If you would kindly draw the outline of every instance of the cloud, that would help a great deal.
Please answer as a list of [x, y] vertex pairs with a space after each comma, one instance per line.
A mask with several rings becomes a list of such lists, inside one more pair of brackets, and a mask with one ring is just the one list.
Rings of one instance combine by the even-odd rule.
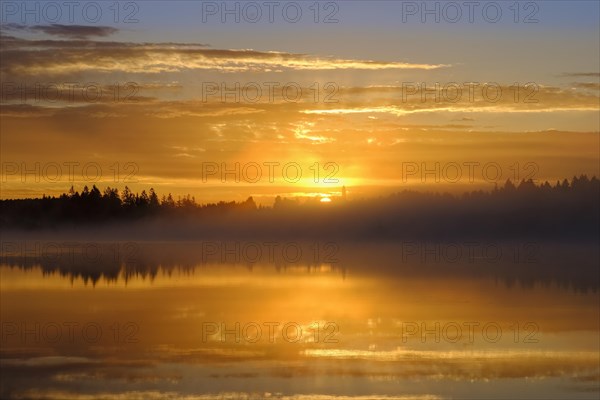
[[0, 115], [4, 117], [25, 118], [42, 117], [46, 117], [54, 115], [56, 111], [49, 108], [40, 106], [36, 106], [29, 104], [3, 104], [0, 108]]
[[563, 73], [559, 76], [564, 77], [585, 77], [600, 78], [600, 73], [596, 72], [588, 72], [584, 73]]
[[120, 72], [145, 74], [191, 70], [211, 70], [227, 72], [260, 71], [276, 69], [301, 70], [381, 70], [412, 69], [430, 70], [449, 66], [444, 64], [426, 64], [418, 63], [349, 59], [274, 51], [259, 51], [248, 49], [209, 49], [203, 44], [108, 42], [85, 40], [64, 41], [50, 40], [29, 40], [12, 37], [4, 37], [1, 42], [3, 65], [1, 70], [3, 74], [20, 76], [25, 75], [65, 75], [84, 72]]
[[23, 84], [24, 89], [19, 86], [19, 81], [5, 81], [0, 91], [0, 97], [4, 105], [0, 111], [1, 115], [13, 115], [34, 116], [36, 110], [44, 115], [60, 113], [67, 106], [79, 113], [95, 113], [99, 111], [97, 106], [103, 104], [108, 106], [100, 111], [121, 114], [127, 110], [136, 113], [141, 112], [147, 116], [162, 118], [193, 117], [206, 117], [274, 113], [283, 116], [365, 114], [369, 116], [387, 114], [394, 117], [430, 113], [470, 113], [471, 117], [455, 117], [452, 121], [473, 122], [473, 113], [489, 114], [500, 113], [526, 114], [556, 112], [590, 112], [599, 110], [598, 96], [586, 89], [595, 89], [595, 85], [575, 86], [567, 89], [556, 87], [539, 85], [535, 92], [522, 91], [519, 101], [515, 101], [515, 91], [512, 86], [500, 85], [499, 89], [502, 94], [497, 100], [483, 96], [482, 91], [478, 91], [471, 97], [466, 89], [456, 102], [440, 91], [437, 96], [430, 92], [423, 98], [420, 93], [409, 92], [403, 87], [386, 88], [383, 93], [379, 88], [363, 87], [339, 88], [335, 103], [317, 102], [313, 99], [310, 88], [300, 86], [302, 94], [296, 101], [288, 101], [279, 93], [269, 96], [264, 94], [251, 103], [231, 98], [224, 99], [219, 93], [204, 98], [202, 90], [191, 88], [184, 97], [172, 98], [168, 94], [181, 88], [176, 84], [159, 85], [132, 82], [118, 86], [110, 85], [63, 83], [48, 85], [42, 96], [32, 90], [32, 85]]
[[[578, 112], [595, 111], [600, 108], [598, 95], [580, 89], [597, 89], [597, 84], [582, 84], [568, 89], [552, 86], [538, 85], [527, 87], [521, 87], [517, 90], [514, 86], [494, 84], [493, 89], [484, 90], [486, 83], [479, 83], [472, 87], [462, 84], [427, 83], [427, 89], [420, 88], [418, 83], [411, 82], [404, 86], [368, 87], [341, 87], [337, 94], [341, 101], [333, 107], [308, 107], [300, 112], [307, 114], [332, 115], [363, 114], [386, 114], [401, 116], [423, 113], [445, 112], [456, 113], [535, 113], [558, 112]], [[462, 121], [474, 121], [471, 117]]]
[[3, 25], [0, 29], [8, 31], [26, 31], [35, 33], [39, 33], [71, 39], [87, 39], [91, 37], [105, 37], [120, 31], [115, 28], [107, 26], [95, 26], [73, 25], [64, 25], [60, 24], [42, 25], [27, 26], [22, 24], [11, 23]]
[[59, 109], [61, 105], [110, 103], [128, 103], [143, 102], [148, 103], [157, 100], [155, 97], [138, 95], [141, 90], [149, 90], [156, 91], [162, 89], [169, 89], [169, 86], [148, 85], [131, 82], [108, 85], [103, 85], [96, 83], [62, 82], [33, 85], [17, 81], [3, 81], [0, 90], [0, 102], [10, 104], [49, 106]]
[[585, 89], [596, 90], [600, 90], [600, 83], [594, 83], [576, 82], [574, 85], [579, 88]]

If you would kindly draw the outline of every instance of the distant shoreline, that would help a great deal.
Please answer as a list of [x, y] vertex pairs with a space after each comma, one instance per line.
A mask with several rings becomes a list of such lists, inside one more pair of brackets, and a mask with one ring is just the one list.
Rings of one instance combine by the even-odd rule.
[[122, 193], [108, 187], [103, 194], [95, 187], [78, 192], [73, 189], [59, 197], [0, 201], [0, 225], [4, 234], [14, 235], [71, 233], [85, 237], [104, 237], [125, 240], [173, 240], [220, 239], [224, 240], [265, 239], [371, 241], [382, 241], [400, 239], [424, 239], [445, 240], [474, 238], [479, 239], [509, 240], [522, 238], [580, 240], [592, 240], [599, 237], [600, 218], [598, 207], [600, 203], [600, 180], [581, 176], [552, 185], [545, 183], [537, 185], [531, 181], [522, 181], [518, 186], [509, 181], [503, 186], [488, 192], [480, 191], [467, 193], [462, 196], [434, 193], [402, 192], [389, 196], [365, 200], [339, 201], [323, 204], [316, 201], [301, 204], [293, 199], [277, 198], [273, 207], [257, 206], [252, 198], [240, 203], [235, 202], [199, 205], [189, 196], [175, 202], [169, 194], [160, 201], [152, 189], [148, 193], [134, 194], [127, 189]]

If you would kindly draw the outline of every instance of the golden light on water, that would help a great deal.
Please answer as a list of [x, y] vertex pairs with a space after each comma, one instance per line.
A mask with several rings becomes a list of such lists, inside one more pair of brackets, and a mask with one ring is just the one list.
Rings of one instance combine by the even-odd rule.
[[493, 400], [598, 400], [600, 393], [599, 179], [600, 145], [600, 1], [441, 2], [407, 1], [327, 1], [271, 2], [159, 1], [95, 2], [2, 1], [0, 9], [0, 399], [87, 400]]

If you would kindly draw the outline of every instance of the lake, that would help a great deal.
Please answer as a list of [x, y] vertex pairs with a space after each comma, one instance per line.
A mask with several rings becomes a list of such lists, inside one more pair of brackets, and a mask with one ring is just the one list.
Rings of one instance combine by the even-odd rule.
[[1, 398], [128, 399], [172, 398], [177, 399], [499, 399], [597, 399], [600, 393], [600, 376], [598, 247], [595, 243], [479, 242], [427, 243], [401, 241], [382, 244], [319, 242], [102, 242], [96, 241], [2, 241], [1, 278]]

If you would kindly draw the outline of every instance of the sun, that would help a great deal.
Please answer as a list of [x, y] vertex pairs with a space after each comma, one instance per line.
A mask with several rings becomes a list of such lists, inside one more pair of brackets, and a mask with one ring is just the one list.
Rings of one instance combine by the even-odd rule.
[[323, 203], [330, 203], [332, 201], [331, 198], [328, 197], [324, 197], [320, 199], [320, 202]]

